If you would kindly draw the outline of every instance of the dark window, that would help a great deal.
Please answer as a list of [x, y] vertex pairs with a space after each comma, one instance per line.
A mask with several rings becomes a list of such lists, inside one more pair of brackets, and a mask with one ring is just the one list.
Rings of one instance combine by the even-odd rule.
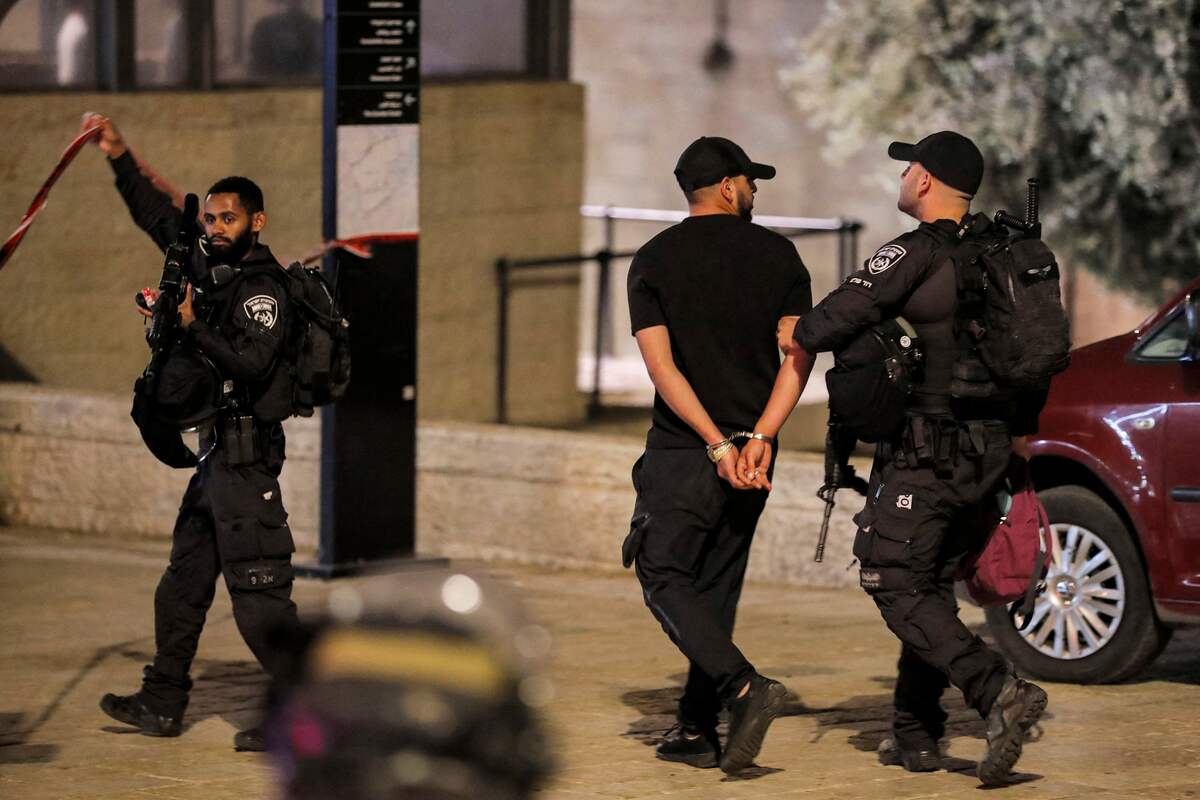
[[1181, 312], [1176, 314], [1149, 337], [1138, 349], [1138, 358], [1146, 360], [1162, 360], [1177, 361], [1187, 353], [1188, 335], [1187, 315]]
[[499, 74], [523, 74], [528, 71], [527, 50], [527, 0], [457, 0], [452, 3], [423, 3], [421, 11], [421, 74], [434, 77]]
[[93, 0], [17, 0], [0, 19], [0, 87], [7, 89], [75, 88], [82, 89], [95, 88], [97, 81], [97, 59], [96, 52], [97, 28]]
[[189, 33], [188, 0], [135, 0], [136, 54], [136, 86], [141, 87], [184, 87], [189, 85], [189, 61], [193, 38]]
[[214, 4], [215, 64], [215, 83], [222, 84], [316, 85], [320, 83], [322, 71], [323, 9], [321, 0], [216, 0]]
[[[0, 4], [0, 52], [0, 91], [36, 91], [54, 88], [120, 91], [141, 88], [174, 88], [207, 89], [216, 86], [321, 85], [324, 0], [111, 0], [17, 0]], [[430, 77], [525, 76], [563, 79], [567, 77], [570, 0], [427, 0], [421, 7], [421, 73]]]

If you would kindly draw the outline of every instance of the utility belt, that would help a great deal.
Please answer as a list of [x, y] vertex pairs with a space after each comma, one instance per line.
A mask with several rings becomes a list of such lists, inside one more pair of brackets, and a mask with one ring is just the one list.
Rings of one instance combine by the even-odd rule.
[[932, 467], [938, 477], [950, 477], [961, 459], [978, 460], [987, 451], [989, 435], [1008, 434], [1008, 423], [998, 419], [981, 419], [961, 420], [951, 416], [938, 416], [909, 412], [898, 435], [879, 444], [880, 454], [885, 460], [892, 460], [896, 466], [904, 468]]
[[919, 414], [932, 417], [949, 416], [961, 421], [980, 420], [1008, 420], [1014, 418], [1017, 408], [1015, 401], [1007, 395], [1000, 395], [984, 399], [974, 398], [963, 398], [942, 394], [931, 394], [916, 390], [908, 396], [906, 403], [908, 414]]

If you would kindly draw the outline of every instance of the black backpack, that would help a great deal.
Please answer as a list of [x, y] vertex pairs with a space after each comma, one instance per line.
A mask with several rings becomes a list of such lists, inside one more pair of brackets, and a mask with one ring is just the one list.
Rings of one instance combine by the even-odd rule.
[[979, 215], [977, 224], [987, 229], [960, 242], [953, 256], [959, 299], [956, 325], [961, 347], [958, 361], [954, 364], [951, 395], [962, 398], [988, 398], [999, 394], [1043, 389], [1052, 376], [1064, 370], [1070, 363], [1070, 336], [1068, 319], [1062, 304], [1059, 269], [1053, 252], [1038, 238], [1008, 236], [1004, 228], [986, 223], [986, 217]]
[[295, 262], [284, 268], [273, 266], [255, 270], [256, 274], [269, 274], [285, 288], [292, 313], [285, 334], [284, 351], [267, 390], [254, 405], [255, 415], [265, 419], [282, 419], [289, 415], [313, 416], [314, 408], [331, 403], [343, 396], [349, 383], [351, 368], [350, 358], [349, 323], [342, 314], [334, 291], [325, 277], [318, 269]]

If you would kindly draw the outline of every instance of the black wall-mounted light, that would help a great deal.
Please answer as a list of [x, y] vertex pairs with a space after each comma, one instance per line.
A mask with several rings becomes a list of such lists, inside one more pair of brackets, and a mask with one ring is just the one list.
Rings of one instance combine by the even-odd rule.
[[724, 73], [730, 70], [736, 59], [735, 55], [728, 43], [727, 38], [729, 23], [729, 0], [714, 0], [715, 22], [714, 38], [706, 50], [703, 60], [703, 65], [706, 71], [715, 75]]

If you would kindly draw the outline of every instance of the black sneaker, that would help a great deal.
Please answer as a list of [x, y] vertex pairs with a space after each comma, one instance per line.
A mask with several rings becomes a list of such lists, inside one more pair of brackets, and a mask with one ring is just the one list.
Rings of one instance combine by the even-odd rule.
[[745, 696], [735, 699], [729, 706], [729, 733], [724, 751], [720, 760], [720, 767], [726, 774], [734, 774], [751, 765], [759, 752], [769, 726], [782, 712], [787, 691], [781, 683], [756, 674], [749, 682], [749, 689]]
[[687, 764], [699, 768], [712, 768], [717, 766], [719, 755], [719, 741], [715, 730], [706, 731], [694, 730], [677, 725], [666, 733], [662, 741], [655, 749], [656, 757], [663, 760]]
[[931, 749], [909, 749], [900, 747], [894, 739], [889, 738], [881, 741], [877, 751], [879, 763], [886, 766], [893, 766], [898, 765], [911, 772], [930, 772], [940, 770], [942, 763], [942, 754], [938, 746]]
[[260, 752], [266, 752], [266, 745], [265, 738], [262, 728], [255, 727], [241, 731], [235, 734], [233, 742], [236, 751]]
[[980, 780], [986, 787], [1004, 784], [1015, 764], [1020, 757], [1027, 732], [1035, 725], [1045, 710], [1047, 703], [1046, 691], [1034, 684], [1010, 675], [1003, 686], [987, 718], [987, 750], [979, 763], [977, 773]]
[[109, 693], [104, 695], [100, 703], [100, 708], [112, 718], [120, 722], [139, 728], [143, 734], [154, 736], [171, 737], [179, 736], [182, 731], [182, 712], [174, 715], [160, 714], [147, 707], [140, 692], [129, 696], [121, 696]]

